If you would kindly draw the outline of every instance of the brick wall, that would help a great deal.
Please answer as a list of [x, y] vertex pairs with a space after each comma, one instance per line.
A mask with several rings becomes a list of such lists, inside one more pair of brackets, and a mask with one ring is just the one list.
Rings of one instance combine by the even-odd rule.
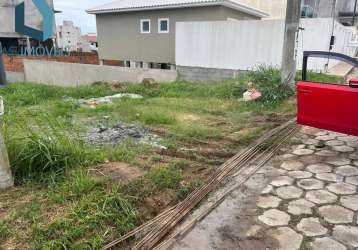
[[28, 56], [24, 57], [20, 56], [13, 56], [3, 55], [5, 67], [6, 71], [15, 72], [24, 72], [24, 70], [23, 59], [36, 60], [45, 60], [52, 61], [65, 62], [72, 63], [91, 64], [98, 65], [99, 63], [99, 59], [97, 54], [91, 53], [71, 53], [71, 55], [69, 56], [48, 57], [46, 56], [41, 57], [37, 56]]
[[117, 66], [124, 67], [125, 65], [124, 61], [116, 60], [103, 60], [103, 65], [112, 66]]

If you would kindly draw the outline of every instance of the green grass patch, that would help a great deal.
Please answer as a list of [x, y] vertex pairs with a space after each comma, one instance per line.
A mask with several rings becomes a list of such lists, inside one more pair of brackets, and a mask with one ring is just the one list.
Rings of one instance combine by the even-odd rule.
[[[99, 249], [108, 240], [125, 233], [142, 223], [144, 218], [145, 199], [168, 191], [172, 196], [171, 205], [183, 199], [197, 187], [201, 185], [201, 176], [194, 174], [196, 166], [211, 168], [200, 150], [205, 149], [211, 141], [223, 145], [216, 150], [234, 149], [252, 141], [273, 124], [269, 121], [265, 124], [253, 126], [254, 117], [263, 116], [268, 113], [287, 114], [294, 114], [294, 107], [285, 100], [291, 95], [279, 92], [279, 97], [274, 97], [274, 91], [283, 86], [276, 84], [278, 78], [276, 70], [264, 68], [261, 72], [222, 82], [201, 84], [184, 82], [164, 83], [153, 86], [145, 86], [141, 84], [126, 85], [115, 92], [106, 84], [75, 88], [66, 88], [29, 84], [15, 84], [0, 90], [0, 94], [5, 97], [6, 112], [4, 118], [4, 132], [12, 168], [17, 186], [25, 193], [33, 194], [5, 218], [0, 219], [0, 247], [11, 240], [20, 246], [36, 249]], [[119, 122], [136, 123], [154, 131], [162, 138], [161, 144], [169, 147], [168, 154], [162, 154], [160, 150], [149, 145], [137, 144], [132, 139], [116, 145], [88, 145], [83, 136], [90, 128], [115, 125]], [[120, 161], [141, 167], [145, 174], [141, 177], [130, 182], [126, 182], [94, 178], [89, 174], [89, 169], [107, 161]], [[78, 99], [98, 97], [115, 94], [119, 92], [143, 94], [144, 99], [134, 100], [126, 98], [107, 104], [99, 105], [94, 109], [80, 105]], [[238, 101], [247, 87], [248, 76], [270, 97], [265, 100], [248, 104]], [[234, 133], [242, 131], [239, 137], [229, 140], [223, 139]], [[16, 205], [18, 197], [11, 198], [11, 194], [6, 198]], [[175, 158], [176, 152], [182, 159]], [[196, 163], [189, 166], [189, 160]]]
[[[344, 83], [344, 78], [339, 76], [329, 75], [322, 73], [320, 73], [309, 71], [307, 73], [307, 80], [310, 81], [315, 82], [332, 83], [336, 83], [341, 84], [339, 83]], [[296, 75], [296, 80], [302, 80], [302, 72], [300, 71], [298, 71]]]

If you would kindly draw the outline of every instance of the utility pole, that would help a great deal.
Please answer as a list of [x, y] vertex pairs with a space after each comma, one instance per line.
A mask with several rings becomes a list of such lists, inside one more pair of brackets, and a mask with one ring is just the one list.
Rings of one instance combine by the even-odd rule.
[[353, 13], [352, 22], [352, 26], [355, 26], [355, 22], [356, 14], [357, 4], [358, 0], [355, 0], [354, 8]]
[[[2, 97], [0, 97], [0, 190], [3, 189], [13, 186], [13, 179], [10, 167], [9, 158], [8, 160], [8, 155], [2, 131], [3, 120], [1, 116], [3, 115], [4, 111], [4, 106]], [[5, 69], [3, 61], [2, 52], [2, 48], [0, 51], [0, 85], [5, 86], [6, 84], [6, 80]], [[1, 47], [1, 42], [0, 44], [0, 49]]]
[[296, 46], [296, 35], [299, 30], [299, 23], [301, 15], [301, 0], [287, 0], [286, 17], [285, 23], [284, 40], [282, 62], [281, 71], [281, 75], [282, 81], [286, 82], [290, 84], [294, 84], [296, 71], [295, 44]]

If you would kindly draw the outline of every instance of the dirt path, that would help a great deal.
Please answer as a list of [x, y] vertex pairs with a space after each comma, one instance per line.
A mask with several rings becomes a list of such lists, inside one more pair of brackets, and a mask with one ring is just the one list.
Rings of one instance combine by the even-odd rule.
[[[299, 133], [282, 148], [280, 154], [263, 167], [260, 171], [251, 177], [245, 185], [235, 191], [228, 197], [213, 211], [185, 235], [179, 238], [165, 249], [193, 249], [197, 250], [218, 249], [241, 249], [245, 250], [276, 249], [293, 250], [298, 249], [331, 250], [357, 249], [358, 245], [358, 194], [357, 190], [358, 180], [358, 138], [335, 133], [303, 127]], [[210, 203], [210, 199], [193, 213], [192, 218]], [[223, 189], [212, 196], [218, 195]]]

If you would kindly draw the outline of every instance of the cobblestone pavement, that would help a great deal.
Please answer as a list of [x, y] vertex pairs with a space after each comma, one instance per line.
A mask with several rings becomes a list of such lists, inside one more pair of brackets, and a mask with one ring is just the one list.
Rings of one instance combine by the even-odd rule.
[[280, 249], [330, 249], [338, 250], [358, 248], [358, 228], [357, 224], [358, 206], [358, 195], [357, 191], [358, 179], [358, 137], [348, 136], [342, 134], [316, 130], [304, 126], [296, 137], [291, 139], [292, 146], [283, 150], [287, 152], [279, 157], [282, 161], [279, 167], [287, 173], [272, 180], [266, 189], [270, 191], [261, 195], [256, 205], [262, 210], [257, 219], [268, 228], [268, 234], [278, 241]]
[[294, 136], [281, 150], [280, 154], [273, 159], [255, 175], [251, 177], [246, 186], [236, 191], [183, 238], [176, 242], [170, 249], [270, 249], [293, 250], [299, 249], [330, 250], [358, 249], [358, 137], [349, 136], [306, 127], [302, 127], [299, 133]]

